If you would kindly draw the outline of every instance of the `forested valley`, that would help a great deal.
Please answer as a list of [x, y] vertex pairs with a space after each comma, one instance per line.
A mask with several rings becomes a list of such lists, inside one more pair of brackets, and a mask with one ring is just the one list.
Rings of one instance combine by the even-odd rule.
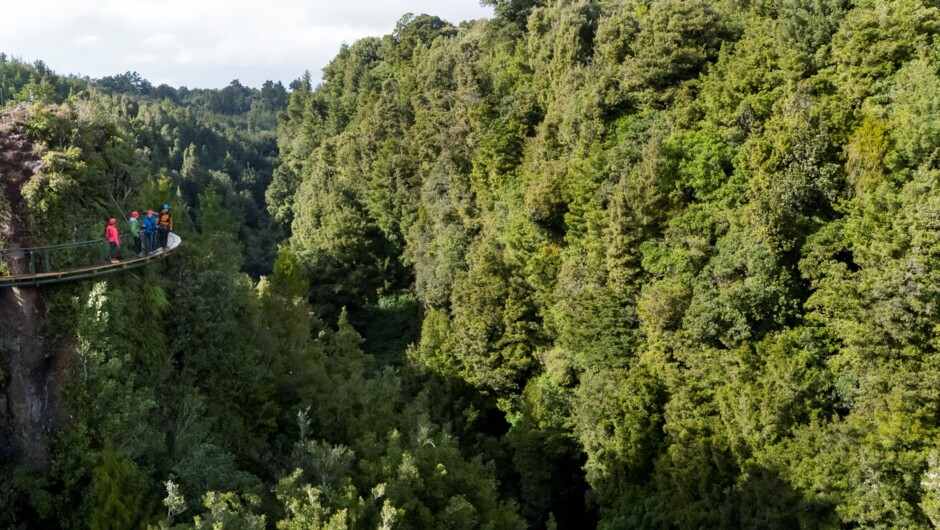
[[[940, 4], [921, 0], [489, 0], [493, 18], [455, 24], [430, 15], [404, 15], [393, 33], [344, 45], [322, 74], [251, 89], [236, 81], [219, 91], [156, 86], [132, 72], [97, 80], [70, 76], [0, 54], [0, 109], [27, 102], [34, 172], [20, 190], [29, 230], [11, 235], [10, 178], [0, 172], [0, 249], [17, 240], [39, 245], [99, 237], [108, 216], [171, 203], [183, 245], [164, 261], [100, 279], [33, 288], [30, 323], [41, 335], [31, 343], [4, 304], [21, 308], [32, 298], [0, 292], [0, 528], [446, 529], [929, 528], [940, 526], [940, 19]], [[18, 430], [16, 351], [28, 342], [41, 351], [48, 399], [33, 439]]]

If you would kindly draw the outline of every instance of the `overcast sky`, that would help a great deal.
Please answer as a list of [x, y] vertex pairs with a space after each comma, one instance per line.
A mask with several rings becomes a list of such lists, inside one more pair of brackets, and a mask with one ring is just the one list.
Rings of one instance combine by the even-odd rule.
[[288, 83], [309, 69], [317, 80], [323, 67], [334, 57], [342, 43], [351, 43], [364, 36], [388, 34], [404, 13], [429, 13], [453, 22], [491, 16], [491, 9], [479, 6], [479, 0], [35, 0], [4, 3], [0, 23], [0, 52], [31, 62], [40, 59], [57, 72], [101, 77], [134, 70], [155, 84], [208, 88], [225, 87], [233, 78], [255, 88], [268, 79]]

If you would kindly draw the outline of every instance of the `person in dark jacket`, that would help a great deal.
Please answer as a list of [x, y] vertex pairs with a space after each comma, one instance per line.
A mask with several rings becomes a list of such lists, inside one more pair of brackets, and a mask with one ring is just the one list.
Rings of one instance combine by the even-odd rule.
[[116, 225], [116, 219], [110, 218], [109, 224], [106, 228], [106, 240], [108, 241], [110, 248], [110, 261], [112, 264], [119, 263], [117, 258], [120, 245], [120, 240], [118, 231]]
[[169, 234], [173, 229], [173, 219], [168, 205], [164, 204], [162, 211], [158, 218], [157, 223], [160, 234], [161, 246], [165, 252], [168, 248], [168, 238]]
[[143, 221], [144, 236], [145, 246], [145, 250], [148, 254], [156, 251], [157, 218], [156, 217], [153, 210], [148, 210], [147, 215]]

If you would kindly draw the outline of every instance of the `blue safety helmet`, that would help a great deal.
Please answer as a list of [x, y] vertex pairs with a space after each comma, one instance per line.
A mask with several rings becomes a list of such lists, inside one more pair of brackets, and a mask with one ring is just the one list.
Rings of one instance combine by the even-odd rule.
[[169, 210], [169, 205], [165, 204], [163, 205], [163, 209]]

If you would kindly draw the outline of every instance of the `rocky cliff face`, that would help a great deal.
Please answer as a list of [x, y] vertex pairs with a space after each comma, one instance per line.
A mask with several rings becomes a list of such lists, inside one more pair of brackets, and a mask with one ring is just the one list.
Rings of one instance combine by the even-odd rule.
[[7, 376], [0, 397], [0, 452], [39, 470], [47, 466], [46, 437], [52, 426], [57, 390], [51, 358], [47, 358], [38, 323], [42, 317], [42, 304], [37, 288], [11, 288], [0, 291], [0, 351]]
[[[52, 427], [56, 400], [58, 393], [54, 367], [54, 356], [48, 356], [40, 330], [44, 312], [40, 288], [0, 288], [0, 385], [0, 458], [13, 458], [35, 469], [43, 469], [48, 465], [47, 436]], [[0, 248], [8, 249], [2, 256], [3, 274], [20, 274], [28, 272], [28, 258], [16, 249], [28, 246], [29, 218], [20, 189], [35, 172], [41, 170], [41, 161], [36, 155], [22, 124], [27, 118], [28, 108], [20, 106], [0, 115], [0, 186], [3, 192], [0, 196]]]

